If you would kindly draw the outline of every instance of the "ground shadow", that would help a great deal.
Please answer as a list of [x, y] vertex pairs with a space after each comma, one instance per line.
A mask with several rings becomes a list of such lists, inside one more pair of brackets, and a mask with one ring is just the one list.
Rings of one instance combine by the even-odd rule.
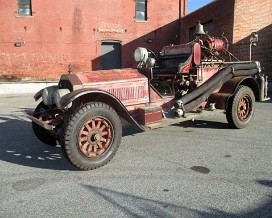
[[[143, 197], [116, 191], [85, 184], [81, 184], [84, 188], [93, 193], [97, 195], [103, 199], [125, 215], [131, 217], [190, 217], [270, 217], [272, 213], [272, 200], [269, 200], [253, 209], [242, 211], [238, 214], [233, 213], [229, 213], [224, 211], [213, 208], [209, 208], [208, 211], [201, 211], [173, 203], [163, 202], [165, 201], [151, 199], [146, 197]], [[162, 192], [170, 191], [166, 189], [163, 189]], [[171, 194], [171, 192], [168, 193]]]
[[183, 122], [175, 124], [171, 125], [173, 126], [177, 126], [185, 128], [199, 128], [216, 129], [230, 129], [230, 127], [228, 123], [224, 123], [215, 121], [197, 120], [191, 121], [192, 120]]
[[140, 127], [135, 126], [137, 125], [125, 124], [122, 129], [123, 129], [122, 136], [125, 137], [123, 136], [135, 135], [135, 134], [143, 132], [144, 131], [139, 128]]
[[272, 187], [272, 180], [257, 180], [258, 183], [268, 187]]
[[[62, 150], [60, 145], [52, 146], [45, 144], [38, 140], [34, 134], [32, 129], [31, 122], [27, 121], [20, 116], [16, 116], [16, 113], [22, 113], [22, 111], [14, 111], [12, 115], [7, 116], [3, 114], [0, 114], [0, 160], [24, 166], [47, 169], [58, 170], [78, 170], [77, 168], [70, 164], [63, 154]], [[123, 136], [131, 135], [136, 134], [142, 132], [137, 126], [126, 124], [123, 128]], [[22, 108], [23, 111], [29, 108]]]
[[0, 160], [24, 166], [47, 169], [58, 170], [76, 170], [65, 158], [60, 147], [56, 145], [56, 147], [47, 145], [39, 141], [35, 136], [32, 130], [31, 123], [23, 119], [13, 118], [8, 118], [0, 115], [0, 148], [1, 146], [0, 155]]

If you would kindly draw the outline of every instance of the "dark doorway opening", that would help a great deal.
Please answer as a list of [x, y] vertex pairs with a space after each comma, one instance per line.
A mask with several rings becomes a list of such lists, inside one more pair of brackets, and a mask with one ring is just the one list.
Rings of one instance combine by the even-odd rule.
[[121, 46], [120, 41], [102, 41], [101, 48], [101, 58], [102, 68], [103, 70], [112, 69], [120, 69], [121, 67]]

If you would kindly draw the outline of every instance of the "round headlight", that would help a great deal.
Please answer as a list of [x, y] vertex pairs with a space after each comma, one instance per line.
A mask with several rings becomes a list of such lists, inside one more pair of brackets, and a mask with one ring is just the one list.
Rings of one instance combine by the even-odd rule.
[[146, 62], [146, 61], [148, 57], [148, 53], [147, 49], [142, 47], [138, 47], [135, 51], [134, 54], [134, 58], [136, 62], [140, 62], [141, 61]]
[[46, 87], [48, 88], [43, 89], [42, 96], [43, 101], [45, 105], [51, 105], [55, 104], [55, 92], [57, 88], [58, 87], [52, 86], [50, 87]]
[[[61, 109], [61, 105], [60, 102], [62, 97], [67, 94], [71, 92], [67, 89], [58, 89], [57, 91], [56, 89], [55, 96], [56, 106], [60, 109]], [[71, 102], [68, 106], [68, 108], [71, 107], [72, 103]]]

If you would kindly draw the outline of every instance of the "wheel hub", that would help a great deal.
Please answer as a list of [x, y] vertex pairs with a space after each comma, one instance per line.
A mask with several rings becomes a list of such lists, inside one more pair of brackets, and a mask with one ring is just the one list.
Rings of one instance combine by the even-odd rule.
[[96, 141], [100, 141], [101, 140], [101, 136], [98, 134], [96, 134], [95, 137], [94, 137]]
[[245, 120], [249, 117], [251, 109], [251, 101], [249, 96], [245, 96], [242, 98], [241, 99], [239, 103], [238, 110], [239, 119], [241, 120]]
[[90, 157], [96, 157], [103, 154], [111, 144], [112, 142], [113, 128], [110, 122], [110, 121], [105, 118], [101, 117], [94, 117], [83, 125], [79, 133], [79, 148], [80, 150], [85, 156]]
[[100, 131], [98, 130], [100, 129], [94, 129], [96, 130], [91, 130], [88, 134], [88, 142], [92, 144], [96, 143], [101, 140], [102, 136], [102, 132]]

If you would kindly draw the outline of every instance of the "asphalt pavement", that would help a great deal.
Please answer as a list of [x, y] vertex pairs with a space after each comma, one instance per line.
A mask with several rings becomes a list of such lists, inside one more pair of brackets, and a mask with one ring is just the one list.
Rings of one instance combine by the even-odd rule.
[[72, 166], [64, 157], [60, 147], [54, 147], [46, 145], [39, 141], [32, 132], [31, 123], [24, 115], [23, 110], [35, 108], [36, 104], [31, 94], [18, 94], [16, 95], [0, 95], [0, 217], [174, 217], [272, 217], [272, 101], [262, 102], [257, 102], [254, 119], [248, 128], [239, 130], [229, 128], [224, 113], [218, 111], [212, 116], [185, 122], [167, 127], [145, 132], [139, 132], [134, 128], [130, 126], [125, 127], [121, 146], [113, 160], [103, 167], [92, 171], [81, 171]]

